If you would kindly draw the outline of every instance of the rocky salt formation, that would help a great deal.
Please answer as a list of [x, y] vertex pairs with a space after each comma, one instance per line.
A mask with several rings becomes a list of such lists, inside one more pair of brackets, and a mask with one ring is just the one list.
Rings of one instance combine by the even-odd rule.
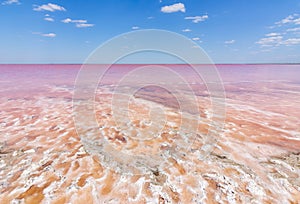
[[[187, 130], [178, 131], [181, 119], [176, 103], [167, 103], [165, 99], [171, 100], [167, 93], [160, 93], [160, 97], [151, 97], [145, 91], [130, 102], [130, 121], [127, 131], [119, 127], [115, 122], [111, 108], [112, 86], [104, 85], [98, 90], [95, 116], [99, 125], [98, 129], [87, 129], [86, 135], [98, 138], [104, 137], [111, 146], [132, 158], [139, 156], [139, 166], [124, 161], [115, 161], [115, 157], [105, 157], [94, 143], [90, 147], [80, 139], [74, 126], [72, 104], [72, 89], [65, 85], [47, 85], [27, 96], [1, 91], [0, 116], [0, 203], [300, 203], [300, 113], [299, 104], [300, 84], [284, 82], [273, 83], [266, 81], [253, 83], [225, 83], [227, 98], [226, 120], [223, 131], [219, 134], [212, 151], [203, 159], [203, 139], [209, 128], [210, 120], [210, 101], [208, 96], [202, 95], [197, 96], [200, 108], [201, 120], [197, 126], [198, 131], [188, 148], [183, 145]], [[149, 126], [149, 106], [156, 106], [165, 110], [167, 122], [160, 134], [149, 140], [140, 140], [133, 136]], [[159, 157], [160, 165], [150, 165], [148, 157], [162, 151]], [[172, 149], [179, 140], [178, 149]], [[124, 168], [119, 167], [123, 162]]]

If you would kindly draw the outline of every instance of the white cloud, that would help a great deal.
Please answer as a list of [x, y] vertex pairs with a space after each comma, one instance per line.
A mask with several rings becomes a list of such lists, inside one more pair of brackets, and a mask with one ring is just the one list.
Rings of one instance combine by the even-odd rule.
[[87, 23], [87, 20], [71, 20], [72, 23], [76, 23], [83, 24]]
[[55, 33], [48, 33], [46, 34], [41, 34], [41, 36], [53, 38], [57, 36], [56, 35]]
[[189, 32], [193, 31], [189, 29], [186, 29], [182, 30], [182, 32]]
[[268, 37], [280, 36], [282, 34], [278, 33], [273, 33], [275, 32], [264, 35]]
[[67, 23], [75, 23], [76, 27], [81, 28], [89, 27], [93, 27], [95, 25], [93, 24], [87, 23], [87, 20], [73, 20], [69, 18], [67, 18], [63, 20], [60, 22]]
[[46, 4], [39, 6], [37, 6], [32, 10], [37, 11], [48, 11], [52, 12], [57, 11], [65, 11], [67, 10], [63, 7], [55, 4], [49, 3], [47, 4]]
[[287, 46], [291, 45], [295, 45], [300, 44], [300, 38], [291, 38], [286, 40], [280, 43], [283, 45], [287, 45]]
[[132, 29], [135, 30], [139, 29], [139, 27], [137, 26], [133, 26]]
[[185, 17], [186, 20], [192, 20], [192, 22], [196, 23], [204, 21], [208, 19], [208, 15], [204, 15], [202, 16], [197, 16], [189, 17]]
[[151, 20], [149, 19], [154, 19], [154, 17], [153, 16], [150, 16], [146, 18], [148, 19]]
[[229, 40], [224, 42], [226, 44], [231, 44], [235, 43], [235, 40]]
[[87, 20], [73, 20], [69, 18], [67, 18], [61, 21], [64, 23], [71, 23], [82, 24], [86, 24], [87, 22]]
[[80, 28], [91, 27], [95, 26], [93, 25], [95, 24], [82, 23], [78, 23], [77, 22], [76, 27]]
[[[299, 35], [300, 27], [296, 25], [300, 25], [300, 19], [299, 14], [292, 14], [283, 19], [279, 21], [274, 23], [274, 27], [273, 25], [272, 28], [277, 28], [278, 31], [280, 29], [280, 32], [272, 32], [267, 34], [266, 33], [264, 38], [262, 38], [258, 41], [255, 43], [261, 45], [261, 47], [269, 47], [274, 48], [280, 46], [286, 46], [299, 45], [300, 43], [300, 39], [298, 33]], [[284, 30], [279, 27], [285, 26]]]
[[270, 47], [283, 45], [287, 46], [296, 45], [300, 44], [300, 38], [292, 38], [284, 39], [283, 36], [273, 36], [269, 37], [260, 39], [258, 42], [255, 43], [262, 45], [260, 46], [265, 47]]
[[269, 46], [277, 46], [281, 44], [283, 37], [281, 36], [270, 36], [272, 37], [263, 38], [256, 42], [258, 44], [259, 44], [264, 47]]
[[68, 23], [72, 22], [72, 19], [68, 18], [65, 19], [61, 21], [64, 23]]
[[293, 21], [295, 25], [300, 25], [300, 18], [298, 18]]
[[284, 25], [287, 24], [291, 24], [300, 25], [300, 18], [298, 18], [298, 14], [292, 14], [294, 15], [290, 15], [283, 19], [275, 23], [275, 25], [279, 26], [279, 27]]
[[287, 29], [287, 32], [295, 32], [300, 31], [300, 27], [296, 27], [298, 28], [293, 28]]
[[2, 1], [2, 5], [6, 5], [17, 4], [17, 5], [22, 4], [18, 1], [20, 0], [8, 0], [3, 2]]
[[195, 37], [193, 38], [192, 39], [192, 40], [197, 41], [201, 40], [200, 39], [199, 37]]
[[280, 21], [279, 21], [274, 24], [280, 25], [285, 24], [292, 22], [292, 21], [294, 18], [294, 16], [293, 15], [289, 15], [289, 16], [285, 18]]
[[184, 12], [186, 11], [185, 7], [183, 3], [178, 3], [171, 5], [162, 7], [161, 10], [161, 12], [166, 13], [167, 13], [180, 12], [178, 11]]
[[48, 17], [44, 18], [45, 21], [54, 22], [54, 19], [50, 17]]

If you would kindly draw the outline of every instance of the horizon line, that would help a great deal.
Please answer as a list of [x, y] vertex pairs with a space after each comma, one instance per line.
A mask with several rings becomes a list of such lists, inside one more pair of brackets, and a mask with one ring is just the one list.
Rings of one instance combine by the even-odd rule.
[[[100, 64], [94, 63], [0, 63], [0, 67], [2, 65], [110, 65], [108, 64], [103, 64], [105, 63]], [[195, 65], [300, 65], [300, 62], [295, 63], [291, 62], [287, 63], [277, 63], [271, 62], [269, 63], [220, 63], [202, 64], [192, 64]], [[186, 63], [117, 63], [115, 64], [110, 64], [113, 65], [190, 65]]]

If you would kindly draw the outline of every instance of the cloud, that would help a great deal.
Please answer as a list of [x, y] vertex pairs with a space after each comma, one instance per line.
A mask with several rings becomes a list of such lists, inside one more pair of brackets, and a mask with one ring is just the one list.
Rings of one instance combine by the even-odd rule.
[[189, 29], [186, 29], [182, 30], [182, 32], [189, 32], [193, 31]]
[[280, 35], [278, 36], [273, 36], [261, 39], [257, 42], [256, 43], [261, 45], [263, 47], [271, 47], [283, 45], [287, 46], [296, 45], [300, 44], [300, 38], [292, 38], [284, 39], [282, 35], [281, 37]]
[[296, 25], [300, 25], [300, 18], [298, 18], [294, 20], [293, 23]]
[[54, 22], [54, 19], [50, 17], [45, 17], [44, 19], [45, 21]]
[[76, 27], [81, 28], [89, 27], [93, 27], [95, 25], [93, 24], [87, 23], [87, 20], [73, 20], [69, 18], [67, 18], [63, 20], [60, 22], [67, 23], [75, 23]]
[[149, 19], [154, 19], [154, 17], [153, 16], [150, 16], [146, 18], [148, 19], [151, 20]]
[[161, 12], [166, 13], [180, 12], [184, 12], [186, 11], [185, 7], [183, 3], [178, 3], [171, 5], [167, 6], [163, 6], [161, 9]]
[[283, 45], [287, 45], [287, 46], [300, 44], [300, 38], [291, 38], [286, 40], [280, 43]]
[[56, 35], [55, 33], [48, 33], [46, 34], [40, 34], [41, 36], [53, 38], [57, 36]]
[[283, 19], [277, 22], [275, 22], [275, 25], [279, 27], [285, 25], [285, 24], [289, 24], [300, 25], [300, 18], [298, 16], [300, 15], [296, 14], [291, 14], [293, 15], [290, 15]]
[[69, 18], [67, 18], [61, 21], [64, 23], [70, 23], [83, 24], [87, 23], [87, 20], [73, 20]]
[[137, 26], [133, 26], [132, 29], [135, 30], [139, 29], [139, 27]]
[[60, 22], [67, 23], [73, 22], [72, 21], [72, 19], [68, 18], [65, 19]]
[[264, 47], [269, 46], [277, 46], [281, 44], [283, 37], [279, 35], [280, 36], [272, 36], [260, 39], [260, 40], [255, 43], [259, 44]]
[[287, 29], [287, 32], [295, 32], [300, 31], [300, 27], [296, 27], [298, 28], [293, 28]]
[[[296, 25], [300, 25], [300, 18], [298, 14], [293, 14], [286, 17], [279, 21], [274, 23], [274, 27], [273, 25], [272, 28], [277, 28], [278, 31], [280, 29], [280, 32], [272, 32], [264, 35], [266, 36], [262, 38], [255, 43], [261, 45], [261, 47], [269, 47], [274, 48], [280, 46], [286, 46], [299, 45], [300, 43], [300, 39], [298, 33], [299, 35], [300, 27]], [[285, 26], [284, 30], [279, 27]]]
[[72, 23], [76, 23], [83, 24], [87, 23], [87, 20], [71, 20]]
[[264, 35], [268, 37], [280, 36], [282, 34], [278, 33], [273, 33], [275, 32]]
[[3, 2], [2, 1], [2, 5], [8, 5], [15, 4], [17, 5], [22, 4], [18, 1], [20, 0], [8, 0]]
[[285, 18], [280, 21], [279, 21], [274, 24], [281, 25], [286, 24], [292, 22], [292, 21], [294, 18], [294, 16], [293, 15], [289, 15], [289, 16]]
[[76, 27], [80, 28], [91, 27], [95, 26], [93, 25], [95, 24], [82, 23], [78, 23], [77, 22]]
[[45, 4], [40, 6], [37, 6], [32, 10], [37, 11], [48, 11], [52, 12], [57, 11], [65, 11], [67, 10], [63, 7], [56, 4], [48, 3], [49, 4]]
[[226, 44], [231, 44], [235, 43], [235, 40], [229, 40], [224, 42]]
[[199, 37], [195, 37], [193, 38], [192, 39], [192, 40], [197, 41], [201, 40], [200, 39]]
[[208, 15], [204, 15], [202, 16], [197, 16], [189, 17], [185, 17], [186, 20], [192, 20], [192, 22], [196, 23], [204, 21], [208, 19]]

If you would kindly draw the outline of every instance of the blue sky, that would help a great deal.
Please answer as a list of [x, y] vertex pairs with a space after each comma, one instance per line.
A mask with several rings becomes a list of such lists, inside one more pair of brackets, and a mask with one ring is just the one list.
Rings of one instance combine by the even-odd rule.
[[198, 43], [208, 54], [215, 63], [300, 63], [300, 0], [190, 0], [183, 1], [165, 0], [92, 0], [56, 1], [2, 0], [0, 4], [0, 22], [1, 26], [0, 39], [0, 63], [82, 63], [91, 52], [101, 44], [117, 35], [137, 29], [163, 29], [182, 34]]

